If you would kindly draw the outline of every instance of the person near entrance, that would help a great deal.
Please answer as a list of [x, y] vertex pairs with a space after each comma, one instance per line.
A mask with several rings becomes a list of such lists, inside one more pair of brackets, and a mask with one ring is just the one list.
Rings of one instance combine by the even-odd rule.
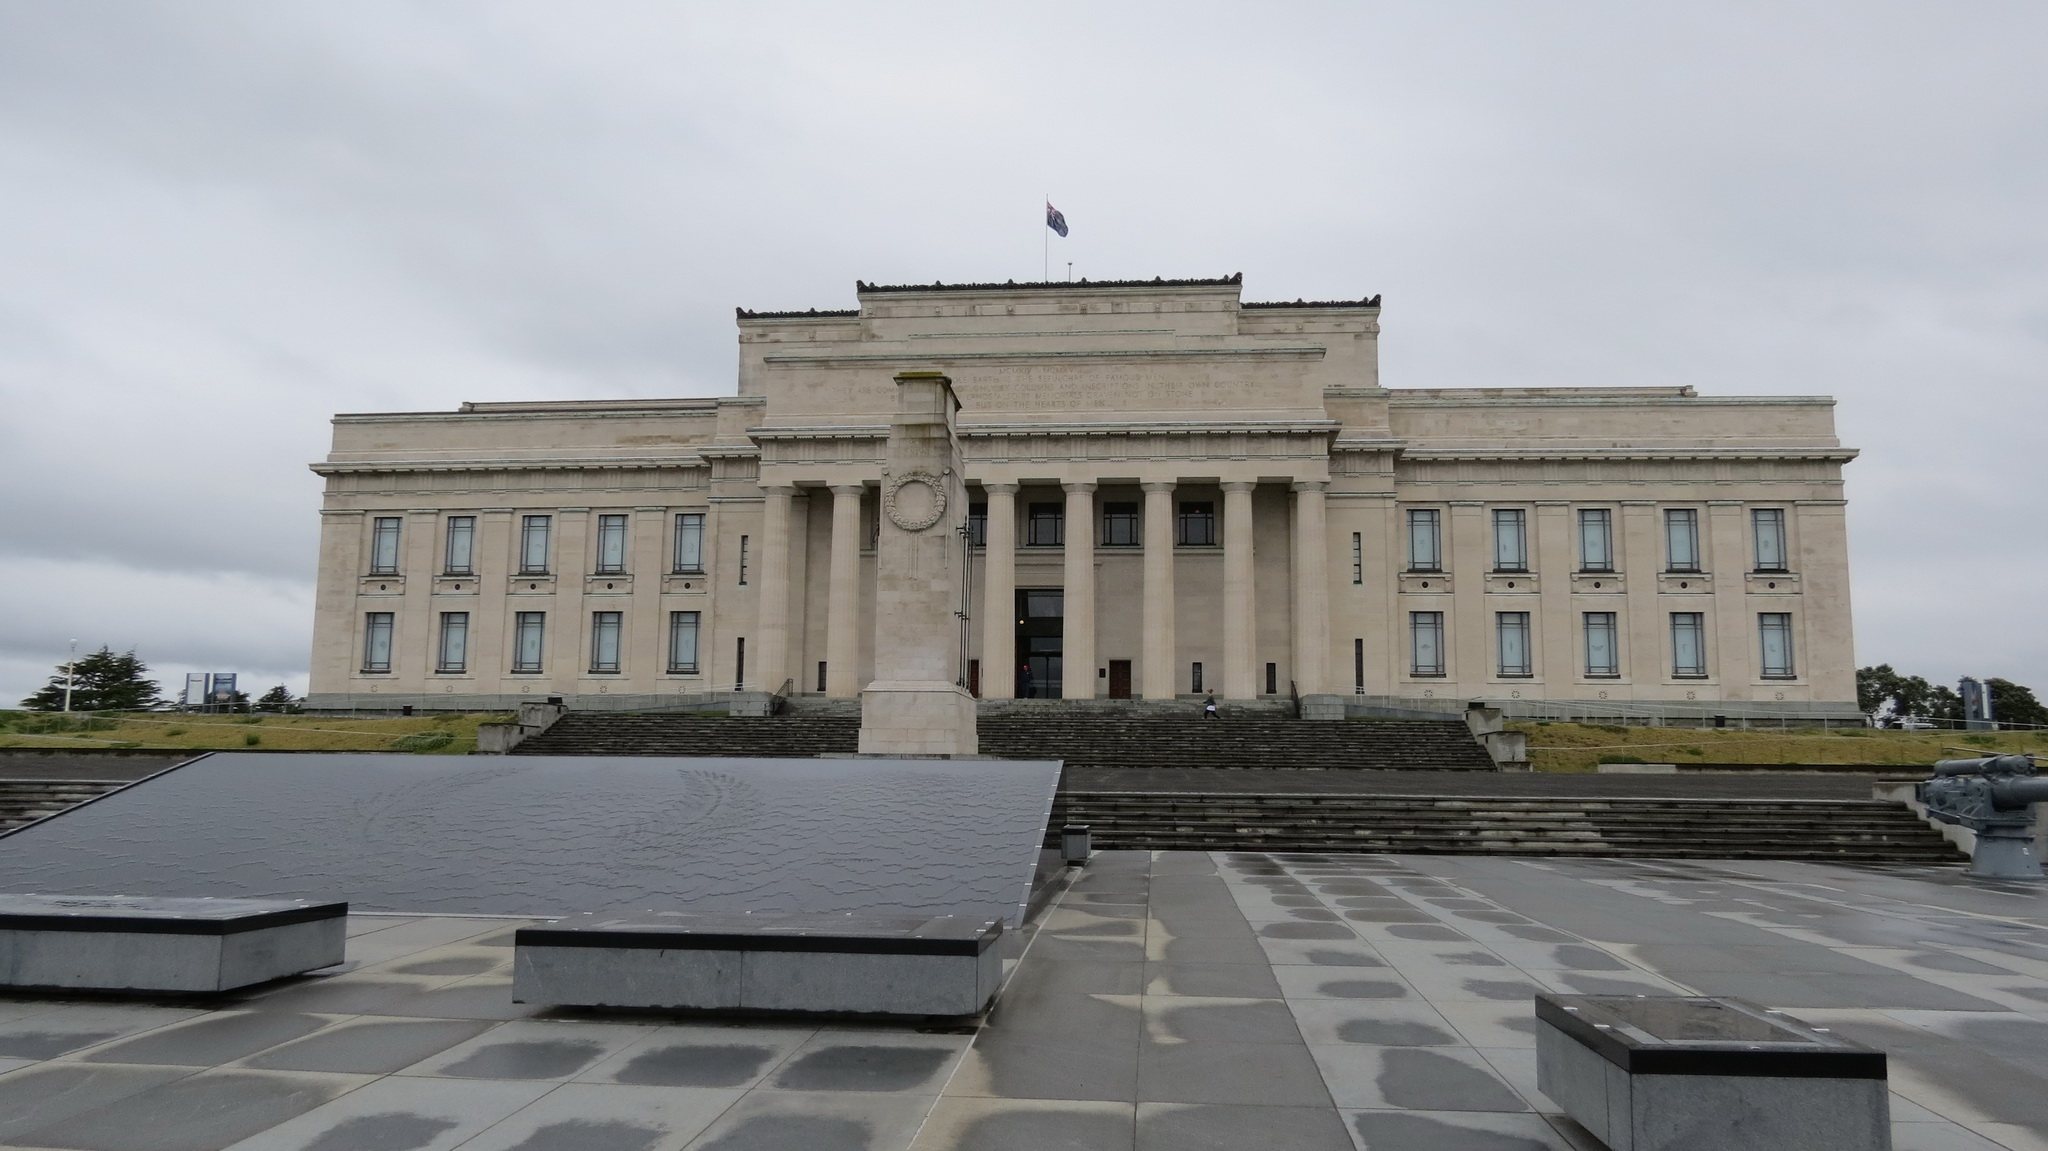
[[1205, 698], [1204, 709], [1205, 718], [1212, 719], [1221, 718], [1216, 700], [1212, 692]]

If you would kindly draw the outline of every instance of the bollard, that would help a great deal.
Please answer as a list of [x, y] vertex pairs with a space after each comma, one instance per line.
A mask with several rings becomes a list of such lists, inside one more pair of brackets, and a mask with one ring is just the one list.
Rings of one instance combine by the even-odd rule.
[[1085, 864], [1092, 854], [1092, 847], [1090, 826], [1085, 824], [1068, 824], [1063, 827], [1061, 838], [1061, 852], [1065, 863], [1071, 866], [1077, 866]]
[[1978, 836], [1967, 875], [1997, 878], [2041, 878], [2044, 871], [2032, 845], [2033, 803], [2048, 801], [2048, 780], [2038, 776], [2031, 756], [2004, 755], [1973, 759], [1939, 761], [1934, 767], [1934, 777], [1916, 785], [1916, 798], [1925, 805], [1929, 817], [1970, 829]]

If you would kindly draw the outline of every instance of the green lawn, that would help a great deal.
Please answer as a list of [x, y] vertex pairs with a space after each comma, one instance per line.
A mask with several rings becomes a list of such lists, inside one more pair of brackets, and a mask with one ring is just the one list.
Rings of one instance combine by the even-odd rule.
[[1512, 729], [1528, 733], [1532, 766], [1542, 771], [1592, 771], [1602, 756], [1631, 756], [1648, 763], [1826, 764], [1924, 768], [1936, 760], [1981, 755], [2028, 752], [2048, 754], [2048, 732], [1906, 732], [1863, 729], [1714, 730], [1683, 727], [1648, 727], [1528, 721], [1510, 723]]
[[71, 748], [128, 747], [197, 750], [413, 751], [436, 754], [465, 754], [475, 749], [477, 728], [481, 723], [505, 721], [511, 717], [500, 714], [467, 714], [401, 718], [328, 717], [287, 715], [184, 715], [157, 713], [69, 717], [47, 713], [0, 711], [0, 747]]

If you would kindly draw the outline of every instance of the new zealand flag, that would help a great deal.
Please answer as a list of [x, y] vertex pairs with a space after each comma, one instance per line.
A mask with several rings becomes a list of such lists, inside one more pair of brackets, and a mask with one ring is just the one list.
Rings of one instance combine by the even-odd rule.
[[1046, 225], [1063, 238], [1068, 236], [1069, 228], [1062, 213], [1048, 202], [1046, 206]]

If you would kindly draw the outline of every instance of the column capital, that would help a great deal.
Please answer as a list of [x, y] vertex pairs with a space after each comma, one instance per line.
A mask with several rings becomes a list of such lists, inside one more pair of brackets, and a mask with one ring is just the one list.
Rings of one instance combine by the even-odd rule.
[[1068, 494], [1085, 494], [1097, 490], [1097, 484], [1091, 481], [1073, 481], [1069, 482], [1062, 482], [1061, 486]]
[[864, 484], [839, 484], [830, 486], [829, 490], [836, 496], [858, 496], [865, 494], [866, 488]]
[[1290, 484], [1291, 490], [1298, 493], [1314, 492], [1320, 493], [1326, 490], [1328, 486], [1327, 481], [1295, 481]]
[[1256, 482], [1248, 481], [1229, 481], [1219, 484], [1221, 490], [1227, 493], [1237, 493], [1241, 492], [1248, 493], [1254, 490], [1257, 486]]
[[1145, 481], [1140, 484], [1141, 490], [1147, 493], [1161, 492], [1170, 494], [1177, 488], [1177, 481]]
[[1014, 482], [992, 482], [982, 481], [979, 486], [988, 494], [1015, 495], [1020, 489], [1021, 485]]
[[774, 497], [793, 497], [797, 490], [794, 484], [786, 483], [758, 484], [763, 494]]

